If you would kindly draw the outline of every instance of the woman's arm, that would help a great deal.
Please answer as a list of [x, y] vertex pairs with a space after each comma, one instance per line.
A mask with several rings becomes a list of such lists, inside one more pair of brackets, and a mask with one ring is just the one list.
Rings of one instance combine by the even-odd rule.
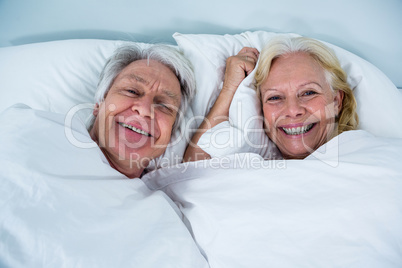
[[259, 53], [257, 49], [248, 47], [244, 47], [236, 56], [232, 56], [227, 59], [224, 82], [220, 93], [212, 108], [211, 109], [192, 138], [186, 150], [183, 161], [185, 162], [201, 160], [210, 158], [210, 155], [201, 149], [197, 144], [201, 136], [207, 131], [217, 125], [229, 119], [229, 109], [234, 95], [238, 87], [245, 77], [251, 73], [255, 66], [258, 59]]

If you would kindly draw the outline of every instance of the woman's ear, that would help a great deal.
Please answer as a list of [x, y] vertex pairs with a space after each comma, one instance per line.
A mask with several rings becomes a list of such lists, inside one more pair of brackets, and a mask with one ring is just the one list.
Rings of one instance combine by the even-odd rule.
[[97, 103], [94, 105], [93, 114], [96, 118], [99, 113], [99, 104]]
[[338, 90], [334, 97], [334, 105], [336, 109], [337, 107], [336, 116], [338, 116], [342, 108], [342, 105], [344, 96], [344, 92], [340, 90]]

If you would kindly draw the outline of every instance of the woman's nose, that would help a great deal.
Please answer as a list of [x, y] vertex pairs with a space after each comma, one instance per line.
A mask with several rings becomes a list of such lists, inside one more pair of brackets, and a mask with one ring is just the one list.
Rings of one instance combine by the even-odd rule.
[[286, 104], [286, 108], [285, 106], [286, 112], [286, 116], [293, 118], [301, 116], [305, 114], [305, 109], [303, 105], [301, 104], [297, 98], [290, 98], [292, 99], [287, 99]]

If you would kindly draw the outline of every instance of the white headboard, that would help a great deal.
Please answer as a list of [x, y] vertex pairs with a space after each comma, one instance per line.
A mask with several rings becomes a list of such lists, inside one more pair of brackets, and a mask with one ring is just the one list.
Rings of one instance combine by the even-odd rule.
[[292, 32], [326, 41], [346, 49], [371, 62], [387, 75], [397, 87], [402, 88], [402, 0], [344, 0], [334, 1], [312, 0], [250, 0], [246, 1], [234, 0], [205, 0], [201, 1], [173, 0], [116, 0], [112, 1], [100, 0], [46, 0], [24, 1], [0, 0], [0, 46], [9, 46], [54, 40], [84, 38], [129, 40], [147, 42], [162, 42], [173, 43], [172, 33], [176, 32], [187, 33], [230, 34], [238, 33], [248, 30], [261, 30], [279, 32]]

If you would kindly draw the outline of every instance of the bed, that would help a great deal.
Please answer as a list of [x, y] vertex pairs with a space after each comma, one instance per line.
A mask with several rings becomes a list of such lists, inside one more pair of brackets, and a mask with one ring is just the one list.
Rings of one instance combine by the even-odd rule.
[[[57, 3], [43, 0], [21, 5], [10, 1], [0, 1], [0, 267], [212, 267], [402, 267], [402, 75], [402, 34], [400, 30], [402, 5], [400, 1], [338, 1], [336, 5], [316, 0], [300, 1], [236, 1], [226, 2], [206, 1], [195, 3], [176, 0], [142, 2], [121, 0], [108, 3], [101, 1], [61, 1]], [[359, 130], [345, 133], [332, 140], [304, 160], [264, 160], [274, 149], [253, 146], [268, 143], [265, 134], [254, 130], [261, 128], [262, 121], [246, 119], [261, 115], [253, 84], [253, 75], [248, 76], [237, 91], [229, 115], [231, 121], [216, 132], [207, 132], [199, 142], [213, 159], [188, 163], [180, 163], [188, 141], [215, 100], [222, 82], [226, 58], [237, 53], [244, 46], [253, 46], [260, 50], [268, 40], [280, 34], [309, 36], [324, 42], [334, 50], [347, 74], [358, 103]], [[197, 83], [197, 93], [165, 154], [150, 165], [149, 172], [140, 179], [128, 179], [104, 163], [99, 148], [86, 135], [85, 121], [93, 106], [93, 96], [99, 74], [106, 60], [119, 45], [133, 42], [140, 46], [163, 42], [179, 48], [192, 63]]]

